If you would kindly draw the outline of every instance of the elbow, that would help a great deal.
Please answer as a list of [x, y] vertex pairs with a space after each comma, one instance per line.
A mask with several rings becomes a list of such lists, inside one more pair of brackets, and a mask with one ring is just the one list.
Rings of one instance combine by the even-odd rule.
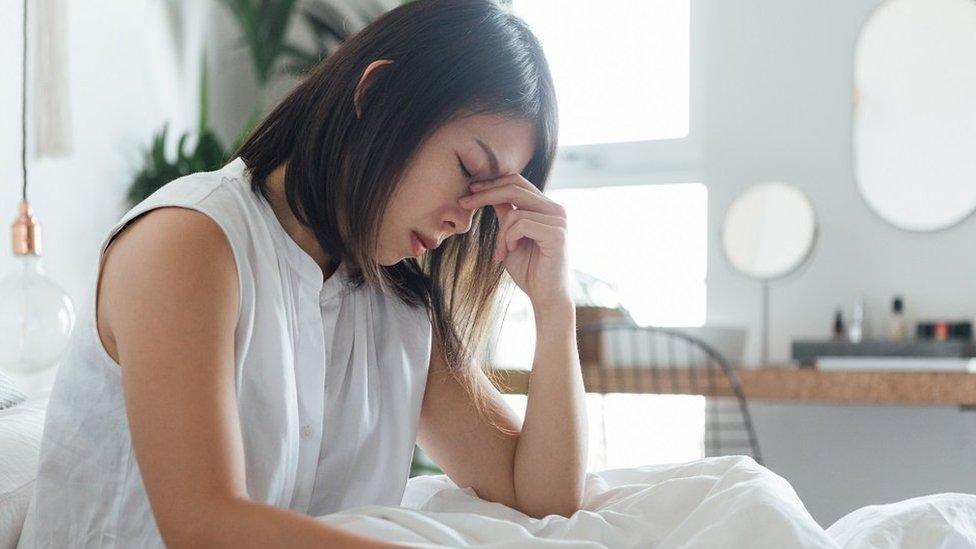
[[582, 509], [583, 497], [583, 489], [572, 489], [565, 493], [559, 494], [549, 493], [544, 501], [520, 501], [517, 508], [524, 514], [537, 519], [541, 519], [551, 515], [557, 515], [568, 518], [572, 517], [576, 512]]
[[523, 507], [522, 512], [531, 517], [537, 519], [541, 519], [553, 515], [561, 516], [567, 518], [571, 518], [575, 513], [581, 509], [581, 505], [577, 504], [562, 504], [558, 503], [554, 504], [550, 503], [548, 505], [538, 508], [527, 508]]
[[163, 513], [154, 513], [161, 538], [167, 548], [188, 548], [219, 547], [227, 542], [226, 534], [220, 535], [224, 529], [221, 525], [227, 524], [230, 514], [234, 513], [235, 502], [224, 500], [219, 501], [207, 500], [182, 505]]
[[211, 536], [206, 525], [196, 525], [188, 523], [189, 522], [181, 517], [177, 517], [166, 521], [161, 521], [157, 520], [160, 536], [166, 548], [185, 549], [207, 547], [213, 547]]

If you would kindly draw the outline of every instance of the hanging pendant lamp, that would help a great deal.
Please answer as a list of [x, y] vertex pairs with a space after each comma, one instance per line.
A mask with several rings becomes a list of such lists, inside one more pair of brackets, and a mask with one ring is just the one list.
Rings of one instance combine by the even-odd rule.
[[57, 365], [69, 341], [75, 318], [72, 301], [63, 289], [45, 274], [42, 262], [41, 226], [34, 215], [27, 197], [27, 104], [28, 0], [23, 1], [22, 106], [22, 183], [21, 200], [12, 227], [13, 266], [0, 280], [0, 369], [20, 373], [34, 373], [43, 371]]

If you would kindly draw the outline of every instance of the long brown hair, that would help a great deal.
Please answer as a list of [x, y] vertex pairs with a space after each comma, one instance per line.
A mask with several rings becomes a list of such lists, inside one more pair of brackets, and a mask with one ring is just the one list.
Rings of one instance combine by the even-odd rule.
[[[462, 378], [481, 409], [485, 395], [477, 390], [471, 367], [478, 359], [483, 361], [491, 329], [499, 310], [504, 267], [490, 258], [499, 224], [492, 207], [476, 211], [471, 231], [453, 236], [419, 260], [409, 257], [392, 266], [382, 266], [374, 259], [380, 222], [400, 175], [414, 152], [441, 125], [461, 115], [487, 113], [533, 121], [535, 139], [533, 155], [521, 175], [543, 191], [549, 176], [557, 145], [557, 107], [553, 83], [541, 45], [527, 25], [506, 6], [496, 0], [416, 0], [388, 12], [350, 38], [312, 70], [251, 133], [234, 155], [243, 159], [251, 175], [253, 190], [267, 196], [266, 176], [287, 161], [284, 184], [287, 201], [300, 222], [309, 227], [336, 267], [340, 261], [350, 265], [350, 282], [358, 286], [366, 282], [393, 293], [408, 304], [425, 307], [449, 370]], [[378, 58], [395, 61], [377, 68], [359, 99], [363, 117], [357, 119], [353, 98], [364, 69]]]

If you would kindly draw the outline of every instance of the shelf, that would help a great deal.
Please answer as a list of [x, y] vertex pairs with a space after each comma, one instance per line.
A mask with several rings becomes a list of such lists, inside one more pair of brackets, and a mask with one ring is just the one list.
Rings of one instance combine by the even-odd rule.
[[[976, 406], [976, 374], [947, 372], [909, 372], [823, 371], [790, 367], [766, 367], [755, 369], [737, 369], [746, 399], [758, 401], [777, 401], [807, 403], [906, 405]], [[731, 388], [721, 375], [711, 385], [699, 375], [694, 378], [680, 369], [654, 377], [648, 369], [632, 368], [601, 369], [583, 365], [584, 384], [591, 390], [601, 386], [604, 392], [668, 394], [699, 394], [709, 396], [732, 396]], [[524, 370], [494, 370], [500, 379], [499, 390], [509, 393], [526, 394], [531, 372]]]

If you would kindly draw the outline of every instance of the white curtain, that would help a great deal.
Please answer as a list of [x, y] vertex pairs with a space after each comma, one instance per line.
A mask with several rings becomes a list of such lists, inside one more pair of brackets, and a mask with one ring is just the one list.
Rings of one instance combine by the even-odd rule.
[[73, 143], [68, 88], [67, 18], [64, 0], [36, 0], [33, 12], [33, 25], [29, 27], [36, 53], [33, 57], [34, 84], [32, 88], [33, 96], [29, 101], [34, 113], [35, 158], [65, 156], [73, 151]]

